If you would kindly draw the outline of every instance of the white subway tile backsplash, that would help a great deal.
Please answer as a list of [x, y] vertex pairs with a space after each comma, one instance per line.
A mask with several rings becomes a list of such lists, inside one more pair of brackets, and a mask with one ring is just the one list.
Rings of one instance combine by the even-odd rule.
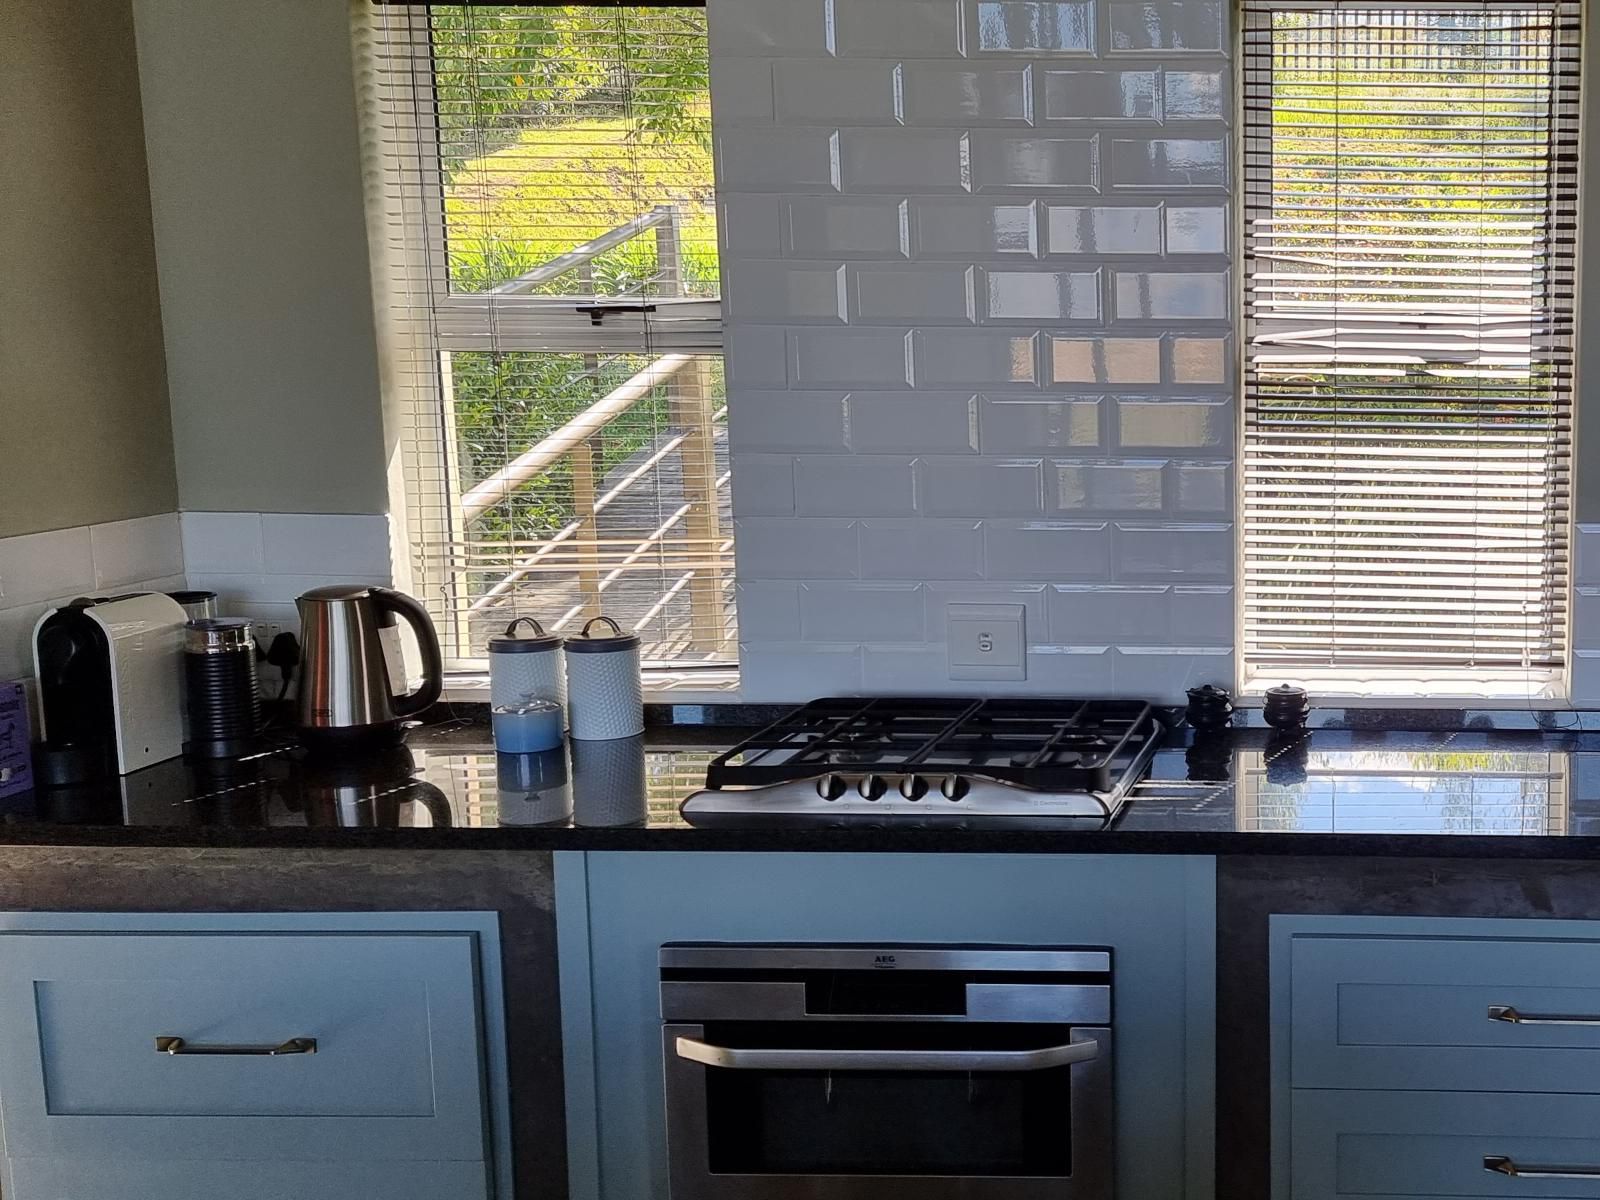
[[840, 184], [840, 151], [838, 130], [828, 128], [784, 129], [739, 126], [719, 129], [716, 139], [719, 187], [729, 191], [784, 192], [794, 188], [838, 188]]
[[1223, 0], [1108, 0], [1111, 51], [1198, 51], [1219, 52], [1225, 49]]
[[799, 585], [792, 582], [752, 581], [739, 583], [736, 587], [737, 621], [741, 639], [754, 642], [795, 641], [800, 638]]
[[1219, 452], [1231, 452], [1234, 436], [1232, 402], [1222, 398], [1202, 400], [1124, 397], [1117, 401], [1118, 427], [1117, 443], [1120, 448], [1141, 451], [1156, 449], [1213, 449]]
[[[786, 369], [787, 332], [781, 327], [744, 325], [735, 336], [726, 339], [723, 358], [726, 383], [731, 395], [736, 395], [741, 389], [784, 387], [789, 381]], [[738, 320], [737, 308], [730, 303], [725, 308], [726, 319], [731, 322]]]
[[1223, 138], [1178, 138], [1132, 139], [1123, 138], [1110, 140], [1109, 176], [1112, 186], [1118, 188], [1155, 189], [1224, 188], [1228, 183], [1227, 144]]
[[1047, 627], [1047, 585], [1043, 583], [1009, 582], [970, 583], [947, 581], [930, 581], [924, 585], [927, 641], [943, 645], [947, 640], [948, 606], [952, 604], [1019, 605], [1024, 609], [1024, 636], [1026, 644], [1031, 645], [1048, 642]]
[[179, 515], [185, 567], [191, 572], [230, 573], [257, 573], [264, 568], [261, 514], [253, 512], [186, 512]]
[[833, 0], [709, 0], [707, 25], [712, 61], [721, 56], [744, 54], [791, 55], [823, 54], [833, 51]]
[[1207, 582], [1226, 583], [1232, 579], [1233, 551], [1232, 526], [1224, 523], [1139, 523], [1113, 522], [1114, 568], [1119, 578], [1129, 581]]
[[1046, 208], [1047, 254], [1158, 254], [1161, 249], [1161, 210], [1155, 207], [1058, 206], [1049, 204]]
[[912, 207], [912, 253], [919, 259], [952, 258], [985, 258], [991, 256], [1036, 256], [1038, 252], [1038, 231], [1036, 207], [1032, 203], [1014, 204], [989, 204], [964, 199], [918, 201]]
[[752, 390], [738, 394], [729, 405], [728, 436], [736, 461], [745, 453], [787, 453], [806, 452], [843, 453], [849, 450], [845, 430], [846, 392], [758, 391]]
[[119, 590], [125, 586], [166, 576], [182, 576], [184, 569], [182, 537], [178, 513], [168, 513], [93, 526], [89, 527], [95, 589], [103, 592]]
[[1028, 125], [1033, 121], [1033, 76], [1031, 66], [1016, 68], [990, 64], [968, 65], [924, 62], [905, 65], [903, 74], [904, 120], [910, 125]]
[[90, 527], [82, 526], [0, 539], [0, 609], [17, 608], [91, 592], [96, 588]]
[[858, 453], [886, 453], [916, 451], [960, 454], [974, 452], [978, 449], [977, 397], [967, 393], [916, 392], [853, 392], [846, 403], [849, 448]]
[[979, 446], [985, 454], [1014, 454], [1044, 450], [1065, 450], [1089, 453], [1103, 448], [1102, 415], [1103, 401], [1096, 397], [1012, 398], [983, 396], [979, 403]]
[[1172, 602], [1170, 639], [1172, 644], [1183, 646], [1232, 646], [1235, 639], [1234, 589], [1228, 586], [1191, 586], [1175, 585], [1172, 590]]
[[977, 191], [989, 191], [1017, 188], [1093, 191], [1099, 187], [1099, 136], [1059, 137], [1025, 136], [980, 129], [973, 132], [973, 176]]
[[743, 454], [733, 463], [730, 483], [732, 512], [737, 517], [793, 516], [795, 512], [794, 460], [788, 456], [765, 454]]
[[719, 199], [719, 229], [730, 256], [775, 257], [783, 250], [780, 235], [780, 200], [777, 196], [728, 194]]
[[1050, 381], [1057, 384], [1145, 385], [1161, 383], [1161, 344], [1158, 338], [1091, 338], [1051, 337], [1050, 342]]
[[740, 697], [747, 702], [804, 702], [818, 697], [859, 694], [861, 687], [860, 647], [858, 643], [824, 643], [811, 641], [769, 642], [752, 641], [740, 643]]
[[1043, 465], [1040, 459], [1018, 459], [924, 456], [917, 460], [917, 493], [919, 511], [928, 516], [1023, 516], [1040, 514], [1043, 504], [1042, 493]]
[[799, 602], [802, 637], [808, 640], [833, 641], [920, 642], [924, 641], [922, 586], [914, 583], [813, 583], [800, 584]]
[[1163, 98], [1159, 69], [1121, 71], [1089, 70], [1045, 71], [1043, 75], [1043, 116], [1048, 121], [1127, 119], [1161, 119]]
[[16, 607], [0, 608], [0, 683], [35, 675], [32, 652], [34, 627], [48, 609], [44, 604], [29, 604]]
[[1229, 687], [1234, 677], [1232, 648], [1151, 646], [1147, 647], [1119, 646], [1115, 648], [1113, 670], [1115, 694], [1126, 697], [1147, 699], [1158, 704], [1184, 704], [1186, 689], [1207, 684]]
[[1076, 272], [1010, 271], [988, 271], [985, 275], [987, 300], [986, 315], [989, 320], [1071, 321], [1098, 321], [1102, 317], [1100, 271]]
[[744, 259], [729, 264], [725, 271], [727, 304], [744, 320], [785, 320], [793, 322], [842, 323], [845, 319], [845, 270], [842, 264], [810, 264]]
[[976, 387], [1037, 386], [1037, 334], [1008, 334], [1000, 331], [968, 332], [936, 330], [915, 332], [912, 337], [913, 377], [917, 387]]
[[1109, 580], [1112, 576], [1112, 530], [1108, 522], [1025, 521], [1013, 522], [985, 521], [985, 575], [990, 579], [1049, 580]]
[[1168, 207], [1165, 212], [1165, 249], [1168, 254], [1224, 254], [1228, 245], [1227, 227], [1228, 219], [1226, 207], [1218, 205], [1205, 207]]
[[771, 66], [778, 121], [795, 124], [824, 124], [842, 122], [854, 125], [897, 123], [901, 120], [901, 67], [897, 64], [878, 61], [846, 62], [798, 59], [777, 62]]
[[262, 513], [263, 567], [268, 574], [341, 575], [387, 579], [391, 571], [391, 553], [388, 517], [379, 515], [361, 515]]
[[872, 265], [852, 266], [850, 314], [855, 321], [866, 324], [971, 323], [975, 318], [974, 268], [957, 265]]
[[1171, 365], [1170, 378], [1174, 383], [1191, 385], [1226, 384], [1231, 377], [1230, 365], [1232, 361], [1229, 339], [1224, 338], [1179, 337], [1171, 339], [1170, 348]]
[[859, 562], [856, 522], [846, 519], [809, 519], [753, 518], [735, 520], [737, 573], [741, 582], [765, 580], [853, 578], [858, 574]]
[[858, 386], [870, 388], [909, 386], [911, 380], [910, 367], [911, 340], [907, 334], [894, 332], [796, 331], [789, 334], [791, 383], [799, 387]]
[[1168, 585], [1055, 585], [1048, 591], [1049, 637], [1053, 642], [1064, 644], [1112, 644], [1131, 642], [1162, 645], [1169, 640], [1173, 610], [1173, 589]]
[[1229, 314], [1231, 297], [1227, 271], [1147, 272], [1119, 270], [1114, 272], [1115, 316], [1119, 319], [1178, 321], [1189, 320], [1226, 320]]
[[887, 58], [940, 57], [960, 55], [962, 46], [960, 0], [832, 0], [837, 53], [841, 55]]
[[929, 580], [935, 579], [950, 580], [980, 579], [984, 578], [983, 523], [979, 521], [919, 518], [915, 519], [870, 519], [860, 522], [861, 577], [868, 579]]
[[1231, 515], [1233, 503], [1231, 462], [1223, 461], [1177, 461], [1172, 463], [1169, 469], [1173, 479], [1173, 508], [1187, 516], [1211, 517]]
[[914, 460], [906, 457], [856, 455], [852, 456], [805, 455], [795, 461], [796, 512], [803, 516], [911, 515], [915, 510]]
[[842, 129], [838, 135], [841, 187], [848, 192], [966, 192], [972, 188], [971, 146], [965, 130], [887, 128]]
[[773, 63], [769, 60], [719, 55], [711, 59], [709, 66], [713, 90], [718, 97], [716, 120], [721, 126], [742, 123], [771, 123], [775, 117]]
[[808, 258], [860, 257], [877, 258], [903, 257], [909, 253], [907, 226], [907, 202], [898, 198], [874, 197], [799, 196], [784, 200], [785, 230], [785, 252], [793, 257]]
[[1094, 52], [1096, 40], [1095, 0], [977, 0], [973, 5], [975, 50], [979, 53], [1003, 52], [1045, 54], [1084, 54]]
[[1206, 71], [1183, 71], [1165, 70], [1163, 74], [1163, 103], [1165, 118], [1170, 121], [1196, 119], [1223, 120], [1231, 109], [1231, 99], [1227, 88], [1226, 73], [1220, 70]]
[[1108, 461], [1077, 460], [1053, 464], [1053, 507], [1064, 513], [1115, 512], [1145, 512], [1158, 513], [1163, 509], [1165, 460], [1123, 459]]

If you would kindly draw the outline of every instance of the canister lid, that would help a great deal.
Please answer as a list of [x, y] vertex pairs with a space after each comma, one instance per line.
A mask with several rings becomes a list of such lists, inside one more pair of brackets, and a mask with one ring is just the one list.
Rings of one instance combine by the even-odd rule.
[[[487, 642], [488, 652], [493, 654], [546, 652], [560, 648], [563, 642], [562, 636], [546, 632], [536, 619], [529, 617], [520, 617], [510, 623], [503, 634], [491, 636]], [[526, 635], [519, 632], [519, 627], [531, 626], [533, 633]]]
[[[623, 632], [612, 618], [601, 616], [592, 619], [585, 624], [579, 636], [567, 640], [564, 647], [568, 653], [599, 653], [623, 651], [638, 648], [641, 640], [637, 634]], [[600, 622], [610, 627], [611, 633], [592, 634], [591, 629]]]
[[552, 701], [541, 698], [491, 707], [491, 714], [496, 715], [523, 716], [533, 714], [552, 714], [559, 717], [562, 706]]

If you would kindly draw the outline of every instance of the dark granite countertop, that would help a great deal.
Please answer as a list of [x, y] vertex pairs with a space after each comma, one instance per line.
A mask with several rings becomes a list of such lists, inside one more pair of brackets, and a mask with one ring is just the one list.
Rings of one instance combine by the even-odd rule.
[[728, 726], [653, 726], [642, 739], [575, 745], [538, 759], [495, 756], [482, 723], [462, 719], [413, 731], [406, 748], [318, 761], [283, 741], [248, 759], [222, 763], [169, 762], [109, 783], [33, 791], [0, 801], [0, 843], [58, 845], [636, 850], [869, 851], [1362, 855], [1600, 858], [1600, 728], [1555, 717], [1523, 727], [1409, 732], [1329, 719], [1290, 738], [1256, 726], [1199, 739], [1186, 728], [1170, 734], [1147, 778], [1109, 829], [1011, 830], [911, 827], [796, 829], [767, 825], [738, 829], [689, 828], [677, 811], [680, 800], [702, 783], [706, 761], [746, 731]]

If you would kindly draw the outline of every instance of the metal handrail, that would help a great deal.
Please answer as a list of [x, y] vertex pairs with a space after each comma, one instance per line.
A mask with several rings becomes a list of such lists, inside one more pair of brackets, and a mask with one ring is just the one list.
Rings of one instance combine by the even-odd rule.
[[639, 236], [648, 230], [676, 221], [676, 206], [665, 205], [656, 207], [624, 224], [599, 235], [523, 274], [489, 289], [489, 295], [520, 294], [589, 263], [602, 254]]

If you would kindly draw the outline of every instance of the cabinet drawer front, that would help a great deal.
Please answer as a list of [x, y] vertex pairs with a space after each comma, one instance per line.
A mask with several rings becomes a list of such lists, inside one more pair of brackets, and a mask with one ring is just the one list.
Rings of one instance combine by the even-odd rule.
[[268, 1163], [245, 1161], [138, 1163], [77, 1159], [10, 1159], [3, 1193], [7, 1200], [121, 1200], [148, 1197], [163, 1200], [476, 1200], [490, 1195], [487, 1167], [483, 1162], [339, 1162], [298, 1162]]
[[[1442, 937], [1336, 937], [1297, 935], [1290, 940], [1291, 1074], [1293, 1087], [1527, 1091], [1600, 1093], [1600, 942], [1579, 940], [1481, 939]], [[1524, 1020], [1491, 1019], [1491, 1010], [1511, 1009]], [[1542, 1024], [1551, 1019], [1578, 1023]]]
[[[1595, 1200], [1600, 1197], [1600, 1098], [1574, 1095], [1331, 1091], [1304, 1090], [1293, 1094], [1290, 1178], [1290, 1200], [1386, 1200], [1403, 1197], [1467, 1198], [1497, 1200]], [[1485, 1158], [1507, 1158], [1523, 1169], [1595, 1174], [1593, 1178], [1559, 1179], [1508, 1176], [1485, 1168]]]
[[[469, 934], [7, 934], [0, 937], [0, 1107], [8, 1154], [155, 1159], [354, 1156], [364, 1159], [482, 1159], [484, 1152], [475, 939]], [[267, 1054], [275, 1046], [303, 1052]]]

